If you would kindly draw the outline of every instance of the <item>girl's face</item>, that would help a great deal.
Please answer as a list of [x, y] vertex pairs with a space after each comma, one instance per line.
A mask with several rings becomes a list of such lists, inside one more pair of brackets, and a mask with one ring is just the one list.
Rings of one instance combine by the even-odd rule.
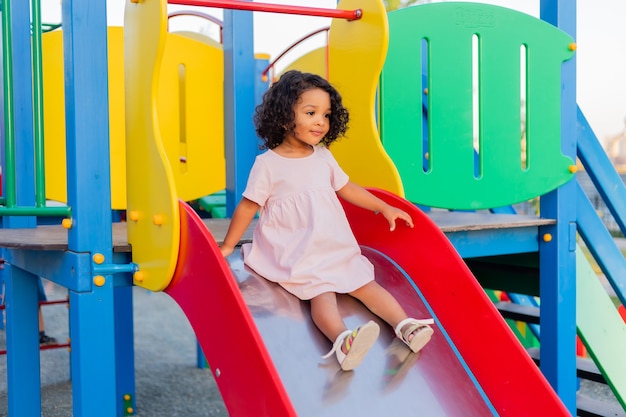
[[319, 88], [314, 88], [303, 92], [294, 106], [294, 111], [295, 117], [294, 122], [295, 126], [293, 130], [287, 133], [283, 142], [288, 142], [294, 145], [298, 144], [317, 145], [325, 136], [329, 132], [330, 124], [331, 105], [329, 93]]

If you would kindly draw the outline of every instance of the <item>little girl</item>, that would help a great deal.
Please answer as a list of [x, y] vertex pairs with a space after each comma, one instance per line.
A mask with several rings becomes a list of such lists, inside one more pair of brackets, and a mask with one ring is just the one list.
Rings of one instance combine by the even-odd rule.
[[362, 255], [337, 195], [353, 204], [382, 214], [389, 223], [390, 231], [394, 231], [396, 218], [403, 220], [409, 227], [413, 227], [412, 219], [407, 213], [382, 201], [362, 187], [351, 182], [340, 167], [327, 147], [346, 132], [349, 116], [336, 89], [320, 76], [289, 70], [264, 94], [262, 104], [257, 107], [254, 119], [256, 130], [268, 151], [258, 156], [251, 170], [243, 197], [235, 210], [221, 249], [223, 256], [230, 255], [259, 210], [259, 220], [253, 234], [253, 243], [242, 247], [245, 264], [267, 279], [276, 282], [301, 300], [310, 300], [312, 319], [325, 336], [334, 343], [326, 358], [335, 353], [342, 370], [351, 370], [358, 366], [379, 335], [379, 327], [373, 320], [353, 330], [347, 330], [338, 308], [336, 294], [345, 293], [359, 300], [371, 311], [393, 327], [397, 336], [416, 353], [431, 339], [433, 319], [417, 320], [409, 317], [392, 295], [375, 281], [373, 265]]

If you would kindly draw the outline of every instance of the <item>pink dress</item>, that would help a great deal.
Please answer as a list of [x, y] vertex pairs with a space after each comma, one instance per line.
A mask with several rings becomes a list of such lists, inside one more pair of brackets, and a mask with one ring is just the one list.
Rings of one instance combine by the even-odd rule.
[[302, 300], [310, 299], [325, 292], [349, 293], [361, 287], [374, 279], [373, 265], [362, 255], [338, 198], [336, 192], [348, 183], [348, 176], [339, 166], [329, 150], [321, 146], [315, 146], [312, 154], [303, 158], [285, 158], [270, 150], [258, 156], [251, 171], [243, 196], [261, 206], [258, 223], [253, 234], [253, 242], [243, 246], [244, 262], [261, 276], [277, 283]]

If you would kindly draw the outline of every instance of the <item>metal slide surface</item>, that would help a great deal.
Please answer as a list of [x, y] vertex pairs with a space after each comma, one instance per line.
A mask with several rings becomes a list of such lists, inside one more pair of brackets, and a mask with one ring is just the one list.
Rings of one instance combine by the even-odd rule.
[[[209, 232], [189, 207], [181, 205], [181, 257], [172, 284], [166, 290], [180, 305], [196, 332], [231, 416], [333, 416], [356, 413], [365, 416], [397, 415], [416, 416], [521, 416], [540, 415], [565, 416], [569, 414], [445, 237], [417, 208], [392, 195], [383, 193], [382, 197], [409, 210], [416, 222], [415, 229], [401, 227], [384, 239], [376, 231], [384, 220], [369, 213], [361, 220], [361, 213], [346, 205], [347, 213], [364, 253], [376, 267], [377, 279], [395, 295], [411, 316], [436, 318], [435, 333], [431, 341], [419, 355], [411, 355], [400, 364], [392, 352], [406, 352], [404, 346], [394, 339], [391, 329], [381, 322], [381, 336], [361, 366], [352, 372], [341, 372], [334, 359], [322, 360], [321, 356], [329, 350], [331, 344], [315, 327], [310, 319], [308, 303], [299, 301], [277, 285], [258, 276], [243, 265], [239, 251], [224, 260]], [[340, 308], [350, 328], [371, 319], [378, 320], [359, 303], [347, 296], [340, 296]]]
[[[228, 259], [246, 302], [288, 394], [299, 416], [335, 416], [348, 415], [381, 416], [385, 415], [482, 417], [494, 414], [439, 328], [427, 346], [417, 355], [413, 354], [393, 336], [392, 329], [349, 296], [341, 296], [339, 300], [340, 309], [348, 327], [353, 328], [370, 320], [376, 320], [381, 327], [381, 336], [360, 366], [352, 372], [342, 372], [333, 356], [326, 360], [320, 358], [331, 348], [331, 344], [317, 329], [310, 318], [309, 303], [300, 301], [279, 286], [257, 275], [243, 264], [240, 253], [236, 252]], [[418, 317], [430, 317], [429, 311], [407, 279], [383, 254], [364, 248], [364, 253], [376, 267], [376, 279], [398, 297], [409, 312]]]

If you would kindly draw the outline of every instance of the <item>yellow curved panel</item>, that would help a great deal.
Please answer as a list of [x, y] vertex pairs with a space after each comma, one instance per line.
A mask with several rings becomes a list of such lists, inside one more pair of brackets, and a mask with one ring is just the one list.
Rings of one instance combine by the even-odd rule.
[[[167, 33], [162, 62], [158, 92], [158, 108], [160, 129], [168, 159], [171, 163], [178, 197], [188, 201], [208, 195], [225, 188], [223, 85], [223, 52], [220, 45], [206, 36], [186, 33], [177, 34]], [[44, 124], [47, 199], [67, 202], [65, 142], [64, 85], [62, 31], [56, 31], [43, 34]], [[108, 27], [108, 50], [111, 183], [112, 209], [126, 209], [126, 155], [125, 132], [124, 69], [124, 35], [122, 27]]]
[[380, 73], [386, 56], [389, 34], [386, 12], [381, 0], [343, 0], [337, 5], [338, 9], [361, 9], [364, 17], [355, 21], [347, 21], [343, 19], [333, 19], [329, 33], [330, 57], [330, 69], [329, 80], [341, 93], [346, 107], [350, 113], [350, 127], [345, 137], [333, 144], [330, 149], [353, 181], [364, 186], [381, 188], [404, 197], [403, 185], [396, 167], [383, 148], [376, 125], [375, 110], [376, 90]]
[[135, 284], [154, 291], [159, 291], [167, 287], [173, 276], [177, 261], [180, 238], [180, 217], [174, 177], [164, 148], [159, 126], [157, 97], [159, 85], [160, 69], [166, 43], [167, 3], [163, 0], [144, 0], [137, 3], [126, 0], [124, 31], [126, 123], [128, 238], [133, 250], [132, 255], [133, 261], [139, 265], [139, 271], [135, 275]]

